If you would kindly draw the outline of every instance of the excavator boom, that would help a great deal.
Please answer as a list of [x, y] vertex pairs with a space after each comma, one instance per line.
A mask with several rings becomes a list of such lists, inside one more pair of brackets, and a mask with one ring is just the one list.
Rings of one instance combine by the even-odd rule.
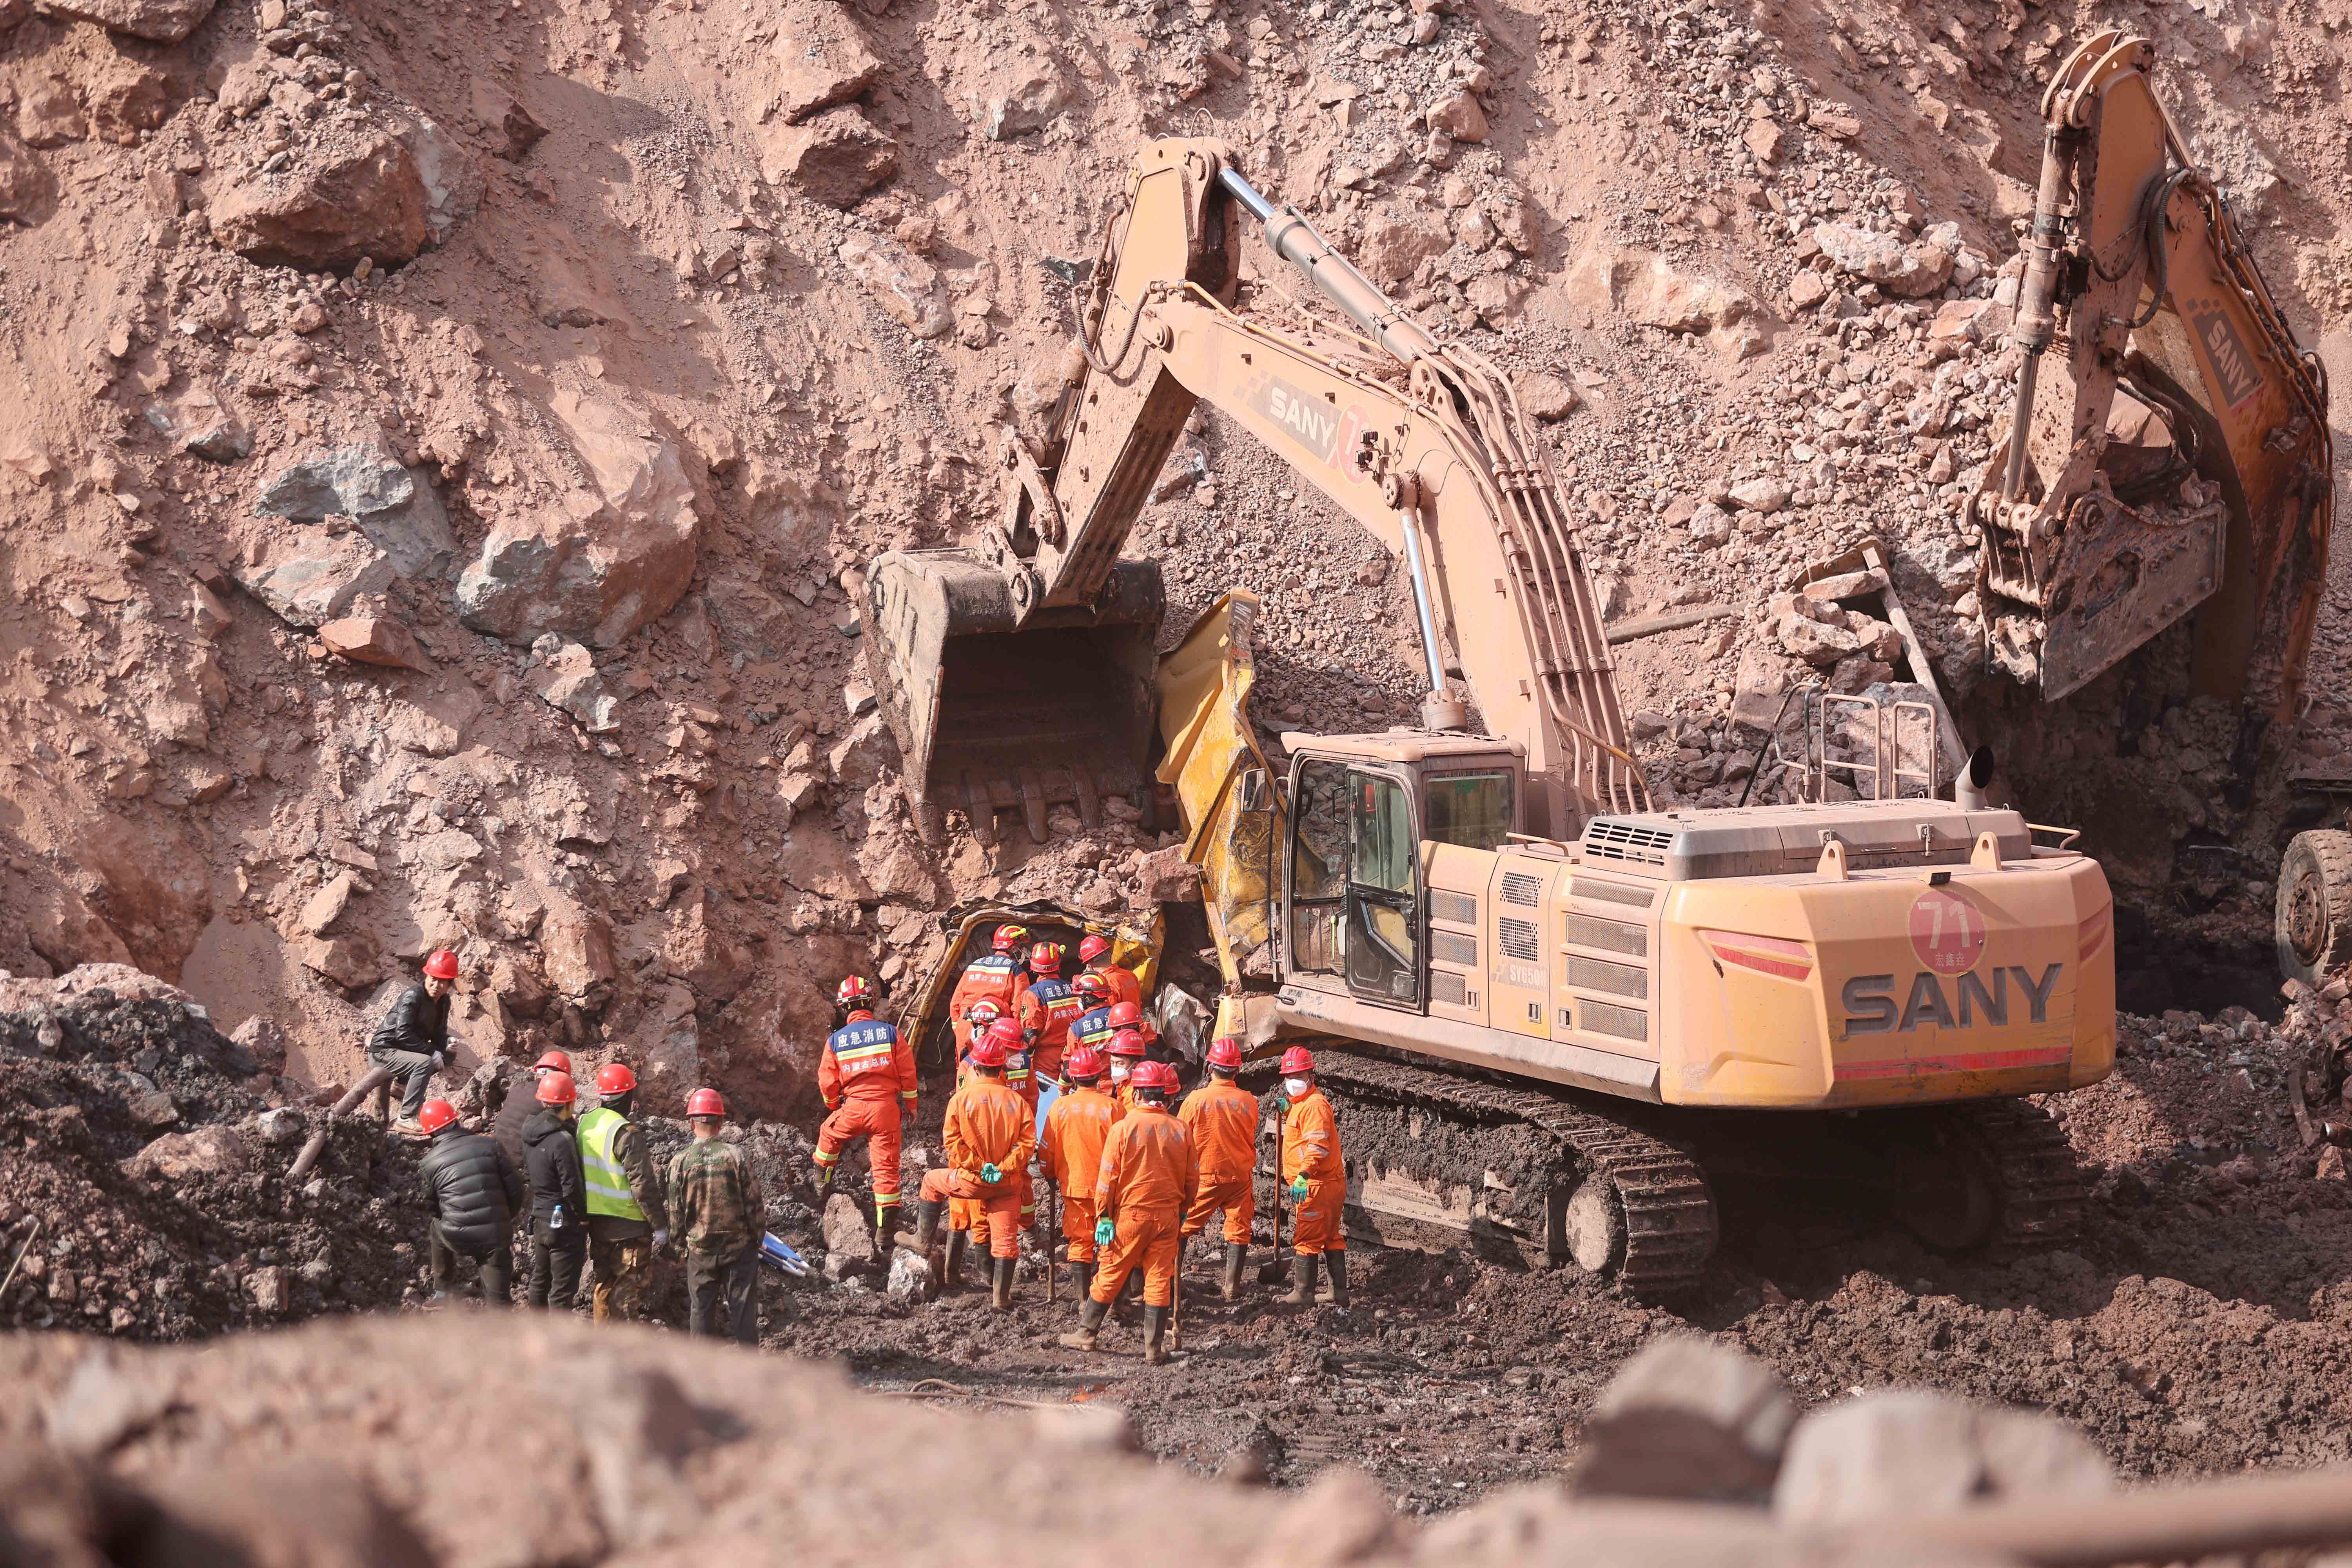
[[[1140, 153], [1125, 213], [1107, 242], [1051, 441], [1036, 454], [1008, 433], [1003, 512], [966, 550], [886, 553], [870, 564], [861, 605], [884, 703], [932, 826], [943, 807], [961, 807], [984, 839], [999, 809], [1020, 808], [1041, 839], [1048, 807], [1066, 801], [1091, 818], [1102, 795], [1148, 789], [1150, 651], [1164, 603], [1156, 567], [1118, 554], [1192, 406], [1203, 400], [1250, 432], [1407, 562], [1429, 689], [1423, 721], [1433, 730], [1465, 729], [1474, 702], [1486, 731], [1525, 747], [1532, 831], [1571, 834], [1594, 811], [1640, 809], [1647, 795], [1628, 747], [1598, 606], [1549, 463], [1504, 376], [1475, 354], [1432, 338], [1323, 239], [1295, 207], [1277, 205], [1248, 184], [1222, 142], [1163, 139]], [[1361, 332], [1368, 360], [1324, 353], [1237, 316], [1238, 245], [1245, 223]]]
[[[2234, 226], [2226, 200], [2196, 167], [2150, 85], [2154, 46], [2110, 30], [2095, 36], [2067, 58], [2043, 100], [2048, 139], [2011, 341], [2025, 355], [2005, 451], [1988, 466], [1972, 513], [1984, 536], [1979, 597], [1993, 664], [2053, 701], [2066, 697], [2192, 611], [2194, 689], [2242, 706], [2242, 761], [2251, 765], [2265, 729], [2291, 720], [2315, 623], [2332, 521], [2331, 460], [2324, 370], [2295, 339]], [[2049, 376], [2043, 361], [2062, 353], [2063, 379]]]

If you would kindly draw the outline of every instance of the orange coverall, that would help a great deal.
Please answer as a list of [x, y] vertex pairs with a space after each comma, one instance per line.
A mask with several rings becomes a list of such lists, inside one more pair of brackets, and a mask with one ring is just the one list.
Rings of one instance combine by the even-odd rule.
[[1140, 1007], [1143, 1000], [1139, 979], [1134, 973], [1117, 963], [1106, 961], [1095, 970], [1113, 987], [1112, 1006], [1123, 1002], [1133, 1002]]
[[1010, 954], [991, 952], [973, 960], [959, 977], [949, 1001], [960, 1070], [971, 1042], [971, 1026], [967, 1016], [973, 1004], [982, 999], [995, 1001], [1004, 1015], [1020, 1017], [1019, 998], [1026, 992], [1030, 977], [1024, 966]]
[[[973, 1078], [950, 1099], [945, 1113], [944, 1140], [950, 1172], [950, 1194], [974, 1201], [986, 1219], [991, 1254], [998, 1258], [1016, 1258], [1026, 1169], [1035, 1146], [1035, 1118], [1027, 1102], [1001, 1079], [982, 1075]], [[999, 1167], [1000, 1180], [989, 1184], [980, 1173], [986, 1163]], [[969, 1213], [960, 1226], [951, 1205], [950, 1228], [971, 1229]]]
[[1097, 1215], [1094, 1195], [1105, 1143], [1124, 1112], [1110, 1097], [1097, 1088], [1076, 1088], [1059, 1098], [1047, 1114], [1040, 1151], [1044, 1171], [1062, 1193], [1062, 1227], [1071, 1262], [1092, 1262], [1098, 1256], [1094, 1236]]
[[1116, 1301], [1129, 1275], [1139, 1265], [1145, 1269], [1144, 1302], [1150, 1307], [1171, 1305], [1181, 1218], [1194, 1199], [1199, 1172], [1189, 1131], [1165, 1107], [1139, 1103], [1113, 1129], [1105, 1147], [1094, 1193], [1097, 1212], [1111, 1215], [1116, 1228], [1108, 1254], [1100, 1261], [1092, 1291], [1094, 1300], [1108, 1305]]
[[1295, 1205], [1292, 1244], [1294, 1252], [1308, 1257], [1346, 1250], [1341, 1208], [1347, 1194], [1341, 1148], [1333, 1109], [1318, 1086], [1310, 1086], [1306, 1094], [1291, 1101], [1283, 1126], [1281, 1175], [1286, 1186], [1303, 1174], [1307, 1182], [1307, 1194]]
[[1250, 1240], [1255, 1215], [1254, 1177], [1259, 1108], [1256, 1097], [1229, 1079], [1212, 1079], [1185, 1099], [1178, 1116], [1192, 1136], [1200, 1171], [1198, 1194], [1184, 1218], [1181, 1234], [1185, 1240], [1205, 1229], [1213, 1215], [1223, 1210], [1225, 1241], [1244, 1245]]
[[819, 1166], [835, 1167], [849, 1142], [862, 1136], [868, 1139], [868, 1155], [877, 1209], [897, 1206], [900, 1199], [901, 1108], [911, 1117], [917, 1100], [918, 1080], [913, 1050], [893, 1026], [875, 1021], [869, 1011], [852, 1011], [844, 1026], [831, 1034], [819, 1064], [818, 1087], [829, 1114], [820, 1127], [814, 1158]]
[[[1024, 1029], [1036, 1029], [1031, 1053], [1036, 1070], [1046, 1079], [1060, 1081], [1064, 1058], [1069, 1044], [1070, 1026], [1085, 1009], [1067, 982], [1057, 979], [1034, 980], [1025, 992], [1022, 1019]], [[1032, 1024], [1031, 1004], [1035, 1009]]]

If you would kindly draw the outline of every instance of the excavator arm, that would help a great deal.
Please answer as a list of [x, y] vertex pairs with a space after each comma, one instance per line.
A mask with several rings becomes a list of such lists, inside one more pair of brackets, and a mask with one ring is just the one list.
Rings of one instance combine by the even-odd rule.
[[[2266, 729], [2292, 721], [2317, 615], [2332, 519], [2331, 455], [2324, 369], [2297, 342], [2239, 237], [2223, 197], [2196, 167], [2148, 82], [2154, 46], [2113, 31], [2098, 34], [2069, 56], [2043, 99], [2048, 137], [2011, 342], [2025, 353], [2006, 450], [1989, 465], [1972, 511], [1984, 537], [1979, 595], [1992, 663], [2053, 701], [2067, 696], [2193, 610], [2193, 688], [2242, 705], [2241, 759], [2248, 774]], [[2063, 380], [2041, 385], [2052, 355], [2063, 353]]]
[[[996, 523], [966, 551], [893, 552], [869, 566], [862, 611], [884, 666], [882, 700], [929, 812], [961, 804], [984, 839], [996, 809], [1021, 806], [1040, 839], [1048, 805], [1066, 799], [1089, 816], [1100, 794], [1141, 773], [1150, 708], [1131, 679], [1138, 626], [1156, 623], [1163, 601], [1155, 567], [1118, 555], [1194, 404], [1204, 401], [1249, 431], [1408, 563], [1430, 692], [1423, 720], [1432, 729], [1464, 729], [1474, 700], [1486, 731], [1526, 747], [1531, 831], [1570, 834], [1593, 812], [1642, 809], [1647, 794], [1628, 747], [1599, 610], [1555, 479], [1506, 378], [1475, 354], [1433, 340], [1329, 246], [1295, 207], [1278, 207], [1248, 185], [1221, 142], [1166, 140], [1139, 153], [1129, 202], [1105, 248], [1053, 439], [1036, 458], [1008, 435], [1006, 504]], [[1235, 315], [1238, 240], [1246, 223], [1363, 335], [1358, 344], [1384, 374]], [[1073, 683], [1090, 691], [1094, 729], [1037, 722]], [[1019, 713], [1005, 693], [1036, 693]]]

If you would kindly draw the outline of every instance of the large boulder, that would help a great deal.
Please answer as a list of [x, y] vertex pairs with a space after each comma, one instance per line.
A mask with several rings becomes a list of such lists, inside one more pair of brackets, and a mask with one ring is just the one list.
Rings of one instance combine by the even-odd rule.
[[1073, 88], [1059, 59], [1041, 39], [1032, 37], [1011, 40], [984, 57], [980, 71], [964, 95], [970, 117], [988, 140], [1003, 141], [1041, 128], [1075, 100]]
[[55, 181], [37, 156], [8, 132], [0, 129], [0, 220], [13, 219], [29, 222], [55, 192]]
[[608, 733], [619, 728], [614, 714], [617, 700], [604, 690], [589, 649], [550, 632], [537, 639], [532, 649], [535, 662], [527, 679], [532, 689], [546, 701], [574, 717], [590, 733]]
[[1570, 300], [1597, 316], [1617, 313], [1638, 324], [1666, 331], [1706, 337], [1727, 359], [1746, 359], [1769, 344], [1771, 319], [1753, 296], [1734, 282], [1685, 269], [1660, 255], [1637, 249], [1621, 249], [1597, 241], [1571, 268], [1563, 284]]
[[593, 482], [593, 489], [575, 490], [564, 504], [498, 523], [485, 540], [479, 558], [463, 573], [455, 596], [461, 617], [468, 626], [506, 638], [535, 640], [551, 633], [611, 648], [673, 606], [694, 574], [698, 521], [694, 489], [674, 443], [650, 418], [603, 388], [559, 391], [550, 406]]
[[782, 9], [772, 55], [777, 73], [774, 111], [788, 123], [797, 124], [820, 110], [846, 102], [866, 91], [880, 78], [884, 65], [842, 7], [826, 0], [791, 0]]
[[885, 132], [872, 124], [856, 108], [845, 105], [827, 110], [801, 125], [778, 125], [761, 133], [763, 174], [772, 182], [786, 185], [809, 199], [846, 209], [898, 173], [901, 163], [899, 144]]
[[43, 0], [40, 9], [53, 16], [95, 22], [110, 29], [160, 43], [177, 43], [186, 38], [213, 11], [215, 0]]
[[311, 452], [282, 469], [264, 485], [254, 504], [258, 513], [313, 522], [336, 515], [352, 518], [366, 536], [391, 559], [395, 571], [406, 578], [440, 571], [457, 544], [441, 504], [423, 470], [408, 468], [379, 440]]
[[1824, 223], [1815, 226], [1811, 237], [1822, 254], [1836, 268], [1876, 285], [1888, 294], [1912, 299], [1938, 291], [1949, 278], [1959, 248], [1957, 225], [1937, 224], [1916, 240], [1906, 241], [1901, 235], [1865, 229], [1845, 223]]
[[1357, 256], [1366, 272], [1377, 281], [1394, 284], [1412, 279], [1425, 262], [1445, 252], [1451, 241], [1439, 226], [1392, 212], [1372, 213], [1366, 221]]
[[254, 175], [213, 194], [209, 207], [213, 235], [219, 242], [258, 264], [337, 270], [351, 268], [365, 258], [381, 267], [412, 260], [426, 242], [430, 196], [408, 144], [387, 131], [376, 130], [349, 142], [315, 138], [291, 165], [278, 173]]
[[836, 253], [850, 274], [863, 283], [892, 318], [918, 338], [933, 339], [945, 335], [953, 326], [939, 272], [927, 262], [887, 237], [859, 232], [851, 234]]

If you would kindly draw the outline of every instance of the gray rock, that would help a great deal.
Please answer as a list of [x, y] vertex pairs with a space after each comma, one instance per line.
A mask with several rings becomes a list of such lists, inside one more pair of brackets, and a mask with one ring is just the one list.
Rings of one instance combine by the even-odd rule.
[[277, 1107], [263, 1112], [257, 1119], [257, 1127], [263, 1142], [272, 1147], [288, 1147], [300, 1142], [307, 1131], [306, 1120], [299, 1111], [290, 1107]]
[[178, 1379], [145, 1366], [132, 1372], [118, 1367], [111, 1347], [97, 1346], [85, 1354], [45, 1415], [49, 1441], [67, 1453], [93, 1458], [103, 1454], [156, 1421], [178, 1395]]
[[2105, 1460], [2072, 1425], [2052, 1415], [1982, 1405], [1928, 1391], [1886, 1391], [1831, 1406], [1806, 1417], [1791, 1436], [1772, 1497], [1773, 1512], [1786, 1524], [1830, 1525], [1876, 1514], [1941, 1512], [2001, 1498], [2095, 1495], [2113, 1489], [2113, 1475]]
[[1588, 1451], [1574, 1478], [1579, 1494], [1759, 1502], [1769, 1497], [1795, 1413], [1776, 1375], [1761, 1363], [1698, 1335], [1678, 1334], [1654, 1339], [1621, 1369], [1598, 1398], [1583, 1431]]
[[898, 1249], [893, 1255], [885, 1291], [891, 1298], [900, 1300], [929, 1300], [934, 1292], [934, 1277], [928, 1262], [911, 1252]]
[[440, 572], [457, 547], [442, 505], [422, 470], [407, 468], [383, 443], [372, 442], [314, 452], [278, 472], [263, 488], [256, 500], [257, 513], [314, 522], [334, 514], [352, 518], [367, 538], [387, 555], [399, 576], [413, 577]]
[[898, 746], [879, 711], [868, 711], [830, 750], [827, 760], [834, 779], [848, 793], [860, 794], [877, 778], [882, 769], [895, 763], [899, 756]]
[[430, 244], [440, 246], [450, 230], [478, 211], [484, 180], [470, 156], [433, 120], [421, 116], [400, 133], [409, 151], [425, 194], [425, 221]]
[[860, 1201], [847, 1193], [835, 1192], [827, 1199], [821, 1220], [828, 1255], [827, 1272], [835, 1278], [853, 1268], [870, 1268], [877, 1260], [871, 1219]]
[[276, 1074], [283, 1071], [287, 1058], [287, 1042], [283, 1032], [268, 1017], [257, 1014], [247, 1017], [231, 1035], [232, 1043], [246, 1051], [254, 1060], [257, 1069]]
[[[245, 1280], [246, 1291], [257, 1311], [270, 1316], [283, 1312], [290, 1303], [291, 1279], [289, 1270], [280, 1265], [257, 1268]], [[323, 1191], [323, 1178], [316, 1184]]]
[[1780, 479], [1760, 478], [1742, 481], [1730, 487], [1727, 498], [1743, 510], [1769, 515], [1784, 510], [1791, 500], [1790, 488]]

